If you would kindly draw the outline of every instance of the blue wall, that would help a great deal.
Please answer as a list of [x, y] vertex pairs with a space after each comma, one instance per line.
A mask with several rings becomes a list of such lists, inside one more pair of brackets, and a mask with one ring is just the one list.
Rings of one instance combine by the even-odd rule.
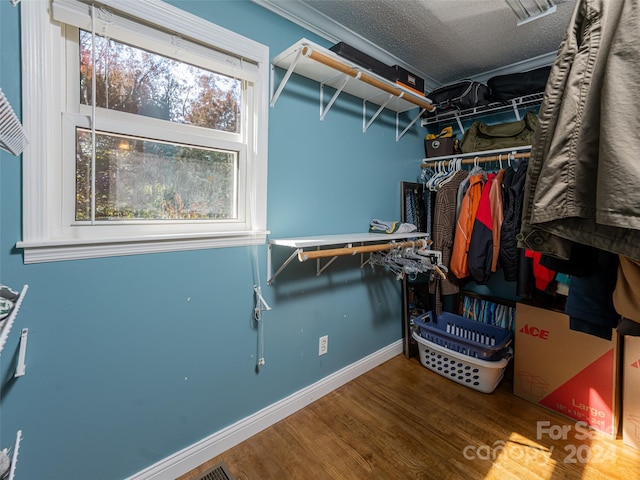
[[[24, 434], [16, 478], [23, 480], [114, 479], [127, 477], [384, 347], [401, 338], [401, 287], [393, 277], [377, 270], [359, 268], [358, 258], [344, 257], [319, 278], [315, 276], [315, 262], [292, 265], [272, 286], [266, 286], [266, 245], [255, 248], [231, 248], [26, 265], [14, 244], [21, 239], [21, 159], [4, 152], [0, 153], [0, 282], [18, 289], [29, 283], [29, 290], [0, 360], [2, 388], [0, 449], [11, 445], [19, 428]], [[361, 102], [343, 94], [324, 121], [319, 121], [318, 84], [295, 75], [270, 113], [269, 137], [268, 224], [272, 237], [365, 232], [371, 218], [396, 219], [400, 213], [400, 181], [417, 179], [425, 130], [416, 124], [399, 142], [395, 142], [395, 114], [386, 113], [362, 134]], [[271, 58], [304, 36], [328, 47], [327, 42], [246, 0], [226, 1], [172, 1], [177, 6], [269, 46]], [[20, 111], [19, 7], [0, 1], [0, 85], [15, 109]], [[257, 331], [252, 319], [253, 290], [257, 274], [272, 310], [264, 315], [266, 365], [256, 372]], [[26, 376], [13, 380], [20, 329], [29, 328]], [[329, 354], [317, 356], [318, 336], [329, 334]]]

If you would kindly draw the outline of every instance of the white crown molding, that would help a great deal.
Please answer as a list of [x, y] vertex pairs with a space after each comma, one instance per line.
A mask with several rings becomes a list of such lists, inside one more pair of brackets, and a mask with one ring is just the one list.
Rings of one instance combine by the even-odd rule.
[[295, 393], [239, 421], [129, 477], [124, 480], [173, 480], [185, 474], [209, 460], [310, 404], [325, 395], [401, 353], [402, 353], [402, 340], [397, 341]]
[[323, 14], [302, 2], [285, 2], [287, 8], [282, 7], [283, 2], [278, 3], [272, 0], [250, 0], [253, 2], [300, 26], [313, 33], [320, 36], [333, 43], [340, 42], [342, 38], [340, 29], [344, 28]]

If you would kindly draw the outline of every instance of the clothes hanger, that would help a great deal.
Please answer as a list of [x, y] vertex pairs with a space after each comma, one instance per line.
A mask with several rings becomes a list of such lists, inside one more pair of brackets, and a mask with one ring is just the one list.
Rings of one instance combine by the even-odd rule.
[[433, 191], [437, 191], [440, 187], [440, 182], [448, 173], [447, 169], [445, 165], [447, 161], [438, 161], [436, 165], [436, 174], [432, 178], [430, 184], [430, 189]]
[[479, 163], [479, 157], [477, 156], [475, 157], [474, 158], [474, 163], [472, 168], [469, 172], [469, 175], [475, 175], [481, 172], [482, 170], [482, 168]]
[[429, 167], [424, 167], [426, 168], [422, 168], [422, 170], [420, 178], [420, 183], [425, 187], [428, 180], [432, 177], [435, 172], [434, 172], [433, 168]]
[[454, 159], [449, 161], [446, 175], [441, 178], [438, 183], [438, 188], [440, 188], [447, 183], [452, 180], [457, 170], [456, 167], [457, 163], [457, 159]]
[[434, 185], [437, 178], [440, 174], [440, 162], [436, 162], [434, 165], [433, 170], [433, 175], [429, 178], [425, 184], [425, 187], [432, 191], [435, 191]]

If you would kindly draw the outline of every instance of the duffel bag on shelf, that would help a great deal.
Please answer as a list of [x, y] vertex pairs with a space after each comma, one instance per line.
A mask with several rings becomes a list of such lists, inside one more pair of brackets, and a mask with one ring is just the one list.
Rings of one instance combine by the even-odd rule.
[[463, 80], [463, 81], [435, 89], [427, 96], [436, 107], [437, 110], [443, 111], [453, 109], [457, 109], [462, 110], [484, 105], [491, 103], [490, 92], [489, 88], [484, 84], [470, 80]]
[[504, 75], [494, 76], [487, 81], [487, 85], [491, 92], [491, 96], [494, 101], [503, 102], [519, 97], [544, 92], [551, 68], [547, 66], [524, 72]]
[[537, 124], [537, 118], [536, 114], [532, 112], [528, 112], [523, 120], [493, 125], [487, 125], [486, 123], [478, 121], [473, 123], [464, 133], [460, 146], [462, 153], [470, 153], [474, 152], [530, 145], [533, 134]]

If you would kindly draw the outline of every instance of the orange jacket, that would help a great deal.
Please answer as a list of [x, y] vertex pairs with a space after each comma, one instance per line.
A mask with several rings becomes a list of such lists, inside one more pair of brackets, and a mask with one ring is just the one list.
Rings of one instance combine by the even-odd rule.
[[481, 173], [472, 176], [469, 180], [469, 186], [467, 191], [463, 198], [457, 220], [452, 253], [450, 263], [450, 270], [458, 279], [467, 278], [470, 274], [468, 266], [468, 254], [471, 237], [476, 214], [480, 200], [484, 181], [483, 174]]

